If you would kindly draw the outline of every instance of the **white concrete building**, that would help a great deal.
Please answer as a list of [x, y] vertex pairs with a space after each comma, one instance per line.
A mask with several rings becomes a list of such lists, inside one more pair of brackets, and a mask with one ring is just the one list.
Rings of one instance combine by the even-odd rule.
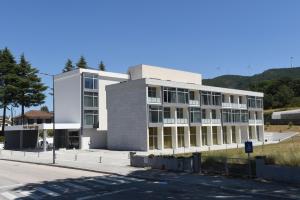
[[148, 151], [157, 150], [163, 152], [175, 150], [200, 150], [205, 147], [209, 147], [244, 143], [247, 139], [255, 142], [264, 141], [263, 108], [263, 93], [207, 86], [202, 85], [202, 76], [199, 74], [164, 68], [144, 65], [139, 65], [134, 67], [129, 68], [129, 80], [121, 83], [106, 86], [108, 118], [108, 126], [107, 147], [110, 149], [127, 150]]

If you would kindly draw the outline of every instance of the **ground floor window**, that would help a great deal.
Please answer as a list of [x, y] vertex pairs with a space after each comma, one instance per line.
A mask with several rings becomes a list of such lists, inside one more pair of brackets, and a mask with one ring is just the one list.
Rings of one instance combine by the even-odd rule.
[[236, 137], [236, 127], [234, 126], [232, 126], [232, 141], [233, 143], [237, 143], [236, 140], [237, 142]]
[[213, 126], [215, 127], [212, 127], [213, 141], [213, 145], [217, 145], [218, 143], [217, 131], [217, 127]]
[[89, 125], [98, 126], [98, 111], [96, 110], [84, 110], [84, 119], [85, 125]]
[[157, 140], [157, 134], [158, 130], [157, 132], [157, 127], [150, 127], [149, 130], [149, 148], [150, 150], [157, 149], [158, 149]]
[[171, 127], [164, 127], [164, 148], [172, 148], [172, 132]]
[[178, 147], [184, 147], [184, 127], [177, 127], [177, 133]]
[[249, 126], [248, 130], [249, 128], [249, 139], [253, 139], [252, 130], [251, 126]]
[[208, 138], [208, 136], [207, 129], [208, 131], [207, 127], [203, 126], [205, 127], [201, 127], [202, 137], [202, 144], [203, 146], [208, 145], [208, 140], [207, 142]]
[[259, 126], [256, 126], [256, 134], [257, 138], [256, 136], [257, 140], [260, 140], [260, 135]]
[[196, 127], [190, 127], [190, 146], [196, 146]]
[[223, 144], [228, 144], [228, 140], [227, 137], [228, 139], [227, 135], [228, 137], [227, 132], [227, 127], [223, 127], [222, 129], [223, 135]]

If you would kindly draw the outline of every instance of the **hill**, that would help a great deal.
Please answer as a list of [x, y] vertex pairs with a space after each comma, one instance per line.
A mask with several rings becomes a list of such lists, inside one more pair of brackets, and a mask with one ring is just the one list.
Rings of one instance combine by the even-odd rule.
[[208, 85], [215, 86], [232, 88], [239, 89], [250, 89], [250, 85], [258, 82], [276, 80], [288, 78], [293, 80], [300, 79], [300, 67], [297, 67], [293, 68], [275, 68], [267, 70], [259, 74], [256, 74], [252, 76], [229, 75], [224, 75], [216, 77], [212, 79], [203, 79], [203, 84]]

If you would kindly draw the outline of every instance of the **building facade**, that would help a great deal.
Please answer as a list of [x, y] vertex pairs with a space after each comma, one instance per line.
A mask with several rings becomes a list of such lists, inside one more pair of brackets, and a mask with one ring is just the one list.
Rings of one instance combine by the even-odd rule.
[[263, 93], [207, 86], [202, 85], [202, 76], [199, 74], [164, 68], [144, 65], [129, 68], [130, 79], [125, 82], [107, 86], [108, 131], [107, 144], [109, 149], [149, 151], [156, 150], [162, 151], [173, 150], [200, 150], [214, 146], [220, 146], [240, 144], [248, 140], [258, 143], [264, 141], [263, 108]]

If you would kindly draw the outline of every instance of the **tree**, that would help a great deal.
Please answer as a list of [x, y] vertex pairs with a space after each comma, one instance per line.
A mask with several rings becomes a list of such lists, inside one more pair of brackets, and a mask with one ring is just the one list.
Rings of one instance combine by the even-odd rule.
[[88, 68], [87, 63], [84, 57], [82, 56], [81, 56], [78, 62], [79, 63], [76, 63], [77, 68]]
[[38, 70], [32, 67], [30, 63], [26, 60], [24, 54], [22, 54], [20, 59], [20, 63], [17, 66], [17, 75], [20, 77], [17, 83], [18, 87], [18, 93], [16, 96], [16, 103], [21, 106], [21, 109], [22, 123], [24, 119], [24, 111], [25, 107], [36, 106], [40, 105], [44, 103], [45, 95], [42, 93], [48, 88], [41, 82], [41, 78], [38, 77]]
[[42, 106], [40, 109], [40, 111], [49, 112], [49, 110], [47, 106], [45, 105], [46, 106]]
[[[7, 105], [12, 104], [17, 93], [17, 88], [16, 83], [18, 79], [17, 75], [16, 74], [16, 64], [15, 60], [13, 56], [8, 48], [3, 49], [5, 50], [0, 51], [0, 106], [3, 110], [3, 114], [2, 118], [3, 122], [5, 121], [6, 115]], [[2, 124], [2, 133], [4, 134], [5, 123], [3, 123]]]
[[69, 59], [68, 59], [63, 70], [63, 74], [65, 72], [72, 71], [75, 67], [73, 65], [71, 60]]
[[99, 65], [99, 70], [104, 71], [106, 71], [106, 68], [102, 60]]

